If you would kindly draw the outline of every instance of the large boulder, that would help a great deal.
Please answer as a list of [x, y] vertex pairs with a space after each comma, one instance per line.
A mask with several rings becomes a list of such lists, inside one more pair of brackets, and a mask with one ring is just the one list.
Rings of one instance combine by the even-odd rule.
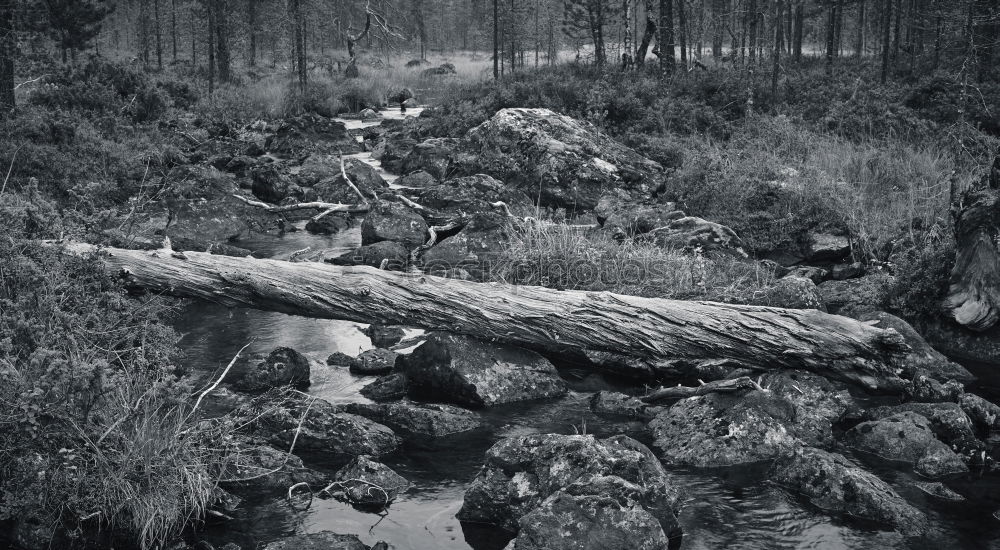
[[283, 158], [297, 158], [310, 153], [351, 153], [359, 151], [359, 146], [342, 122], [319, 116], [309, 114], [286, 119], [280, 124], [275, 133], [266, 139], [265, 149], [274, 155]]
[[252, 184], [251, 189], [252, 193], [259, 199], [266, 202], [274, 203], [278, 203], [289, 196], [293, 190], [294, 184], [289, 176], [281, 171], [279, 165], [273, 164], [264, 164], [253, 169], [251, 173]]
[[827, 280], [817, 286], [825, 304], [828, 312], [853, 317], [857, 317], [878, 310], [877, 305], [880, 301], [882, 290], [887, 280], [884, 276], [868, 276], [860, 278], [843, 280]]
[[662, 181], [664, 171], [662, 166], [614, 140], [587, 123], [544, 109], [509, 108], [500, 110], [492, 118], [468, 132], [461, 145], [469, 155], [455, 161], [468, 164], [459, 168], [462, 173], [487, 173], [520, 189], [532, 197], [537, 197], [542, 205], [579, 209], [593, 209], [605, 192], [618, 188], [643, 196], [650, 196]]
[[996, 405], [977, 395], [968, 393], [965, 393], [959, 397], [958, 402], [961, 408], [976, 425], [980, 429], [985, 430], [989, 430], [1000, 426], [1000, 406]]
[[341, 406], [345, 411], [371, 419], [376, 422], [387, 425], [407, 440], [416, 441], [448, 436], [465, 432], [478, 428], [481, 424], [478, 415], [471, 411], [448, 405], [403, 401], [399, 402], [374, 404], [362, 403], [351, 403]]
[[850, 429], [845, 435], [845, 442], [853, 448], [887, 460], [908, 463], [920, 474], [932, 478], [966, 472], [968, 468], [961, 458], [936, 437], [932, 424], [927, 418], [912, 411], [903, 411], [874, 421], [864, 422]]
[[592, 396], [589, 402], [590, 410], [597, 415], [606, 417], [621, 418], [650, 419], [663, 410], [662, 407], [650, 405], [636, 397], [627, 395], [623, 393], [610, 391], [599, 391]]
[[390, 453], [398, 447], [399, 440], [390, 428], [362, 416], [343, 412], [324, 399], [304, 399], [289, 400], [281, 406], [272, 408], [262, 418], [259, 426], [270, 443], [287, 450], [294, 439], [296, 453], [313, 453], [334, 461], [345, 462], [359, 455], [378, 456]]
[[829, 513], [845, 514], [885, 524], [907, 535], [919, 535], [926, 531], [926, 519], [923, 514], [907, 502], [882, 480], [852, 463], [841, 455], [805, 446], [781, 457], [771, 466], [769, 477], [777, 484], [804, 497], [817, 507]]
[[561, 490], [546, 499], [536, 508], [520, 518], [518, 535], [509, 548], [513, 550], [661, 550], [670, 546], [669, 536], [656, 516], [629, 498], [635, 489], [622, 482], [610, 483], [603, 480], [596, 480], [588, 483], [609, 485], [618, 492], [594, 494], [593, 487], [585, 487], [581, 484], [572, 484], [568, 490]]
[[421, 170], [438, 179], [444, 179], [450, 175], [455, 152], [458, 147], [458, 140], [453, 138], [430, 138], [413, 146], [411, 150], [403, 157], [399, 164], [399, 171], [406, 173]]
[[[300, 185], [304, 185], [303, 180], [311, 182], [320, 200], [327, 202], [331, 202], [351, 204], [360, 200], [356, 193], [344, 179], [340, 169], [339, 159], [328, 156], [308, 158], [298, 175]], [[372, 199], [388, 188], [388, 184], [377, 171], [369, 164], [357, 158], [347, 158], [344, 163], [344, 167], [349, 179], [368, 199]]]
[[674, 202], [649, 204], [636, 203], [629, 194], [622, 190], [617, 189], [602, 196], [594, 210], [598, 223], [615, 238], [619, 240], [624, 238], [646, 233], [668, 225], [672, 222], [686, 216], [682, 211], [678, 210]]
[[355, 535], [348, 535], [338, 534], [327, 531], [322, 532], [292, 536], [267, 544], [263, 550], [372, 550], [367, 546]]
[[401, 399], [407, 395], [408, 391], [408, 382], [406, 376], [401, 373], [392, 373], [378, 378], [372, 382], [361, 388], [360, 393], [364, 396], [373, 401], [380, 402], [392, 401]]
[[864, 420], [883, 420], [903, 412], [913, 412], [927, 419], [936, 437], [946, 444], [966, 453], [976, 450], [981, 450], [984, 446], [977, 439], [973, 422], [958, 403], [939, 402], [937, 403], [906, 403], [898, 405], [875, 407], [867, 410], [863, 415]]
[[362, 245], [368, 245], [382, 241], [394, 241], [410, 249], [416, 248], [426, 242], [428, 234], [428, 227], [423, 218], [413, 210], [403, 204], [385, 201], [380, 201], [369, 211], [361, 225]]
[[491, 270], [504, 253], [504, 248], [509, 239], [509, 222], [507, 217], [499, 213], [474, 214], [470, 221], [456, 234], [442, 240], [425, 252], [420, 259], [424, 271], [434, 275], [443, 275], [454, 269], [463, 269], [473, 278], [480, 281], [489, 279]]
[[314, 234], [329, 235], [335, 234], [350, 228], [352, 224], [352, 216], [348, 213], [339, 213], [335, 212], [326, 214], [319, 218], [311, 217], [307, 222], [305, 226], [306, 231]]
[[549, 361], [535, 352], [516, 347], [494, 344], [466, 336], [434, 331], [406, 360], [406, 369], [412, 394], [421, 397], [444, 400], [474, 407], [487, 407], [499, 404], [542, 398], [562, 396], [567, 392], [567, 386]]
[[[663, 548], [668, 536], [680, 533], [677, 521], [678, 494], [671, 480], [649, 449], [625, 435], [599, 440], [589, 435], [535, 434], [501, 440], [488, 450], [484, 466], [467, 490], [462, 507], [457, 516], [462, 521], [490, 524], [518, 534], [513, 544], [514, 549], [566, 548], [602, 550], [608, 549]], [[630, 540], [626, 532], [630, 527], [635, 529]]]
[[397, 185], [404, 188], [425, 188], [433, 186], [437, 184], [438, 180], [429, 173], [423, 170], [416, 170], [401, 177], [394, 182]]
[[383, 375], [392, 372], [395, 368], [399, 355], [395, 352], [386, 349], [374, 348], [363, 352], [356, 358], [357, 360], [348, 367], [351, 373], [363, 375]]
[[324, 482], [323, 475], [304, 466], [300, 458], [270, 446], [252, 441], [240, 441], [238, 453], [233, 453], [233, 459], [225, 464], [221, 484], [224, 488], [239, 491], [252, 491], [256, 494], [266, 493], [285, 493], [289, 487], [301, 482], [316, 486]]
[[404, 478], [387, 466], [371, 460], [366, 457], [361, 456], [356, 458], [336, 473], [333, 481], [337, 483], [337, 495], [355, 505], [383, 508], [387, 506], [409, 487], [409, 482]]
[[684, 216], [672, 220], [665, 225], [642, 235], [640, 240], [654, 243], [662, 248], [692, 250], [699, 249], [706, 252], [713, 251], [727, 251], [741, 257], [746, 256], [741, 239], [730, 227], [693, 216]]
[[409, 264], [410, 254], [407, 248], [399, 243], [392, 241], [381, 241], [362, 246], [333, 258], [326, 258], [324, 262], [344, 266], [365, 265], [382, 268], [392, 271], [404, 271]]
[[840, 262], [848, 258], [851, 252], [851, 244], [849, 238], [845, 236], [822, 233], [818, 233], [810, 235], [810, 241], [805, 252], [805, 261], [808, 263], [833, 263]]
[[154, 234], [142, 235], [156, 242], [163, 238], [155, 233], [161, 233], [169, 237], [173, 248], [177, 250], [205, 251], [212, 250], [219, 254], [219, 249], [236, 248], [231, 244], [252, 232], [250, 220], [255, 213], [253, 208], [246, 205], [235, 198], [228, 196], [210, 200], [195, 200], [177, 201], [171, 205], [170, 212], [162, 221], [163, 225], [156, 228]]
[[714, 393], [683, 399], [657, 415], [647, 426], [664, 463], [710, 468], [769, 461], [801, 445], [830, 445], [833, 441], [832, 426], [852, 404], [849, 394], [824, 378], [801, 372], [768, 373], [759, 380], [765, 391], [753, 390], [743, 394]]
[[859, 320], [870, 322], [877, 328], [886, 329], [893, 329], [901, 335], [910, 348], [902, 364], [904, 376], [911, 377], [918, 372], [924, 372], [939, 381], [944, 382], [953, 379], [965, 383], [972, 382], [975, 378], [967, 369], [949, 359], [926, 342], [922, 336], [906, 321], [888, 313], [879, 311], [865, 313], [859, 316]]
[[244, 391], [261, 391], [282, 386], [291, 386], [301, 389], [307, 388], [310, 384], [310, 360], [293, 349], [286, 347], [278, 347], [265, 357], [258, 354], [251, 356], [244, 375], [236, 384], [237, 388]]
[[486, 174], [476, 174], [469, 176], [450, 179], [438, 184], [426, 187], [415, 192], [416, 201], [426, 208], [434, 210], [438, 219], [434, 220], [435, 224], [454, 219], [467, 219], [476, 214], [489, 214], [502, 212], [492, 205], [498, 202], [504, 202], [515, 216], [528, 216], [535, 210], [532, 201], [524, 192], [506, 185]]

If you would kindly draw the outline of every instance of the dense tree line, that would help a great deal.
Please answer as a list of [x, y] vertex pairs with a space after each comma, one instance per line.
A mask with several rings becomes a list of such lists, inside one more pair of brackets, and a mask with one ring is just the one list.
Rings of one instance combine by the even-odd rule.
[[557, 61], [560, 52], [577, 61], [631, 68], [658, 62], [663, 73], [704, 67], [709, 61], [749, 69], [770, 63], [776, 85], [781, 63], [797, 63], [805, 57], [825, 56], [827, 70], [833, 72], [835, 58], [854, 57], [877, 60], [883, 82], [897, 68], [957, 68], [976, 80], [996, 76], [997, 39], [1000, 32], [1000, 8], [995, 0], [507, 0], [118, 0], [1, 0], [0, 9], [3, 42], [0, 46], [0, 104], [5, 112], [12, 107], [15, 75], [22, 76], [14, 65], [30, 41], [47, 40], [62, 63], [76, 63], [79, 52], [122, 51], [149, 70], [161, 70], [165, 64], [185, 63], [205, 68], [210, 85], [231, 79], [235, 63], [252, 69], [262, 63], [289, 68], [304, 85], [310, 67], [320, 64], [350, 72], [359, 48], [388, 63], [390, 55], [404, 49], [423, 61], [429, 52], [460, 50], [492, 54], [494, 75]]

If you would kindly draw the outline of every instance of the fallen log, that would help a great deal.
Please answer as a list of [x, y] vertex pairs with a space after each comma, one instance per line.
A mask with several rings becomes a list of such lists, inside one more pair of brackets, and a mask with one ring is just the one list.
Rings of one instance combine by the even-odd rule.
[[234, 307], [248, 307], [310, 317], [405, 325], [452, 332], [538, 349], [594, 349], [650, 358], [694, 359], [707, 357], [729, 359], [762, 369], [803, 369], [879, 391], [898, 391], [902, 385], [897, 366], [909, 348], [896, 331], [878, 329], [858, 321], [813, 310], [789, 310], [768, 307], [636, 297], [603, 292], [559, 291], [540, 287], [471, 282], [418, 274], [383, 271], [367, 266], [344, 267], [321, 263], [227, 257], [195, 252], [181, 254], [96, 247], [81, 243], [63, 243], [65, 252], [82, 255], [99, 253], [109, 271], [121, 275], [130, 286], [175, 296], [202, 299]]

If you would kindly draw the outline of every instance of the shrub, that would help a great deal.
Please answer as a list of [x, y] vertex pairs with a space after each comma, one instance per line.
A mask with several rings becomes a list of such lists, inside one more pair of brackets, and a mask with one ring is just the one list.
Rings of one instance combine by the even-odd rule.
[[[0, 441], [0, 520], [45, 526], [57, 532], [108, 530], [126, 535], [138, 545], [148, 549], [178, 534], [188, 518], [200, 518], [212, 497], [223, 457], [213, 455], [211, 438], [222, 436], [211, 424], [195, 424], [186, 401], [191, 389], [175, 375], [172, 364], [177, 336], [164, 322], [168, 311], [159, 299], [134, 300], [105, 273], [96, 258], [69, 257], [35, 244], [3, 238], [0, 244]], [[24, 234], [26, 227], [9, 227], [9, 235]]]

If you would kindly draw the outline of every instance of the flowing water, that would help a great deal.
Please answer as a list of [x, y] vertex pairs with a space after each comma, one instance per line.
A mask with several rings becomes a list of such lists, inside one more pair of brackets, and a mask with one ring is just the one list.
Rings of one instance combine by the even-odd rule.
[[[504, 406], [482, 412], [484, 428], [428, 446], [407, 446], [381, 460], [409, 480], [412, 487], [391, 504], [385, 516], [364, 512], [334, 500], [314, 500], [307, 510], [296, 510], [283, 498], [248, 499], [233, 521], [208, 528], [201, 536], [217, 545], [231, 541], [248, 549], [293, 534], [323, 531], [356, 534], [369, 545], [383, 539], [400, 550], [501, 550], [510, 536], [484, 526], [464, 526], [454, 517], [461, 505], [465, 487], [475, 477], [488, 447], [502, 437], [532, 433], [589, 433], [602, 436], [625, 432], [642, 439], [640, 424], [602, 420], [589, 412], [588, 399], [595, 391], [620, 388], [620, 382], [592, 373], [564, 370], [572, 391], [563, 399]], [[671, 472], [685, 499], [680, 518], [685, 536], [674, 544], [687, 549], [743, 548], [754, 549], [901, 549], [906, 548], [1000, 550], [1000, 522], [991, 516], [1000, 506], [1000, 483], [995, 475], [984, 477], [973, 474], [948, 484], [971, 499], [961, 505], [936, 503], [908, 484], [913, 477], [887, 468], [878, 471], [908, 499], [927, 513], [933, 535], [916, 541], [848, 519], [833, 519], [768, 483], [762, 473], [767, 467], [729, 468], [711, 472], [676, 469]], [[254, 310], [230, 309], [211, 304], [191, 303], [182, 310], [175, 324], [182, 333], [187, 368], [205, 375], [217, 374], [242, 346], [250, 341], [250, 350], [266, 353], [278, 346], [290, 346], [313, 359], [311, 394], [335, 403], [366, 400], [357, 391], [373, 378], [352, 375], [346, 369], [327, 366], [323, 360], [335, 350], [354, 355], [373, 346], [358, 323], [310, 319]], [[278, 236], [260, 235], [239, 243], [259, 256], [287, 260], [292, 252], [307, 247], [330, 257], [358, 246], [361, 234], [356, 228], [329, 237], [299, 231]], [[334, 471], [307, 460], [307, 464], [331, 475]]]

